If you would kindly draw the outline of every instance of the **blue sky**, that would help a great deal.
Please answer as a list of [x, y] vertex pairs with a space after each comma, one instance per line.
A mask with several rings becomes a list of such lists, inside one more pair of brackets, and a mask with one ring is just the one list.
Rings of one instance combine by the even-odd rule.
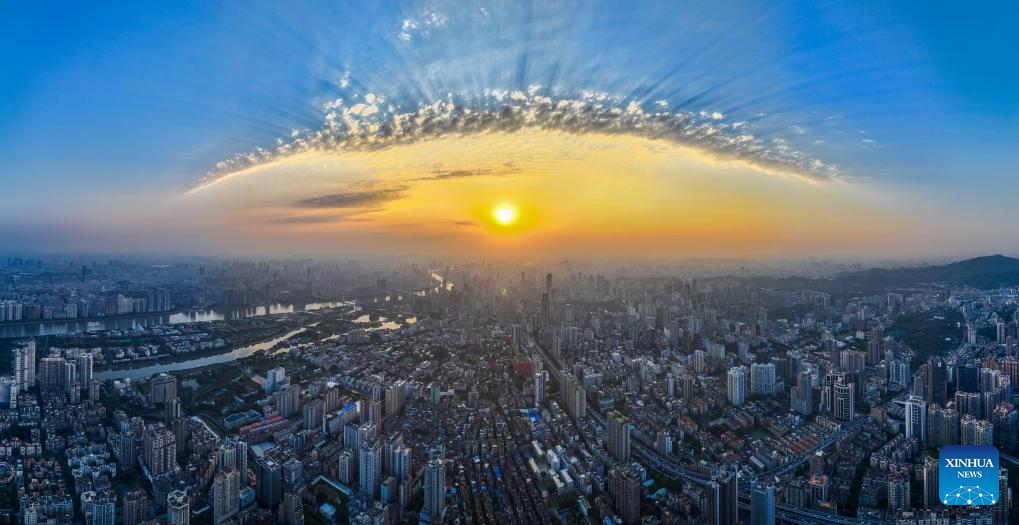
[[[68, 3], [8, 3], [0, 7], [0, 72], [0, 174], [0, 238], [21, 249], [55, 250], [68, 230], [84, 234], [104, 225], [89, 218], [114, 208], [135, 209], [139, 199], [172, 200], [224, 159], [322, 125], [325, 104], [337, 98], [352, 101], [374, 92], [401, 109], [454, 96], [469, 100], [489, 90], [524, 90], [535, 84], [564, 97], [591, 90], [646, 104], [663, 99], [671, 111], [720, 113], [727, 122], [749, 122], [758, 137], [780, 138], [804, 156], [837, 166], [843, 177], [903, 200], [903, 215], [953, 207], [958, 236], [967, 251], [1008, 251], [987, 234], [983, 224], [1019, 221], [1010, 202], [1019, 167], [1019, 33], [1012, 27], [1019, 8], [1009, 3], [767, 2], [512, 2], [286, 3], [272, 2], [110, 3], [83, 5]], [[97, 246], [115, 241], [97, 236]]]

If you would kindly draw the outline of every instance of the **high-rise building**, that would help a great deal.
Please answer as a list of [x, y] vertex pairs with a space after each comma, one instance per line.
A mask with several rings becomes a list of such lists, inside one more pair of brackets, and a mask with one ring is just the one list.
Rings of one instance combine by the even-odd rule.
[[[65, 391], [73, 374], [69, 374], [69, 369], [73, 369], [74, 364], [68, 363], [63, 357], [44, 357], [39, 361], [38, 378], [38, 386], [43, 390], [54, 390]], [[27, 378], [27, 372], [23, 373]]]
[[887, 490], [887, 498], [889, 510], [900, 511], [910, 509], [910, 484], [909, 475], [902, 472], [894, 472], [889, 475]]
[[751, 499], [751, 525], [774, 525], [776, 516], [775, 488], [773, 483], [765, 483], [759, 482], [756, 478], [750, 483]]
[[234, 517], [240, 509], [240, 474], [233, 468], [228, 468], [219, 472], [215, 477], [212, 484], [211, 496], [213, 511], [213, 524], [219, 525]]
[[634, 525], [640, 523], [641, 487], [640, 477], [631, 469], [625, 466], [620, 466], [610, 470], [608, 478], [608, 491], [613, 501], [614, 508], [621, 518], [624, 525]]
[[180, 398], [175, 396], [166, 400], [164, 404], [164, 423], [170, 424], [174, 421], [182, 417]]
[[143, 438], [143, 458], [147, 469], [155, 477], [178, 468], [176, 461], [177, 444], [175, 434], [163, 424], [146, 426]]
[[256, 493], [258, 500], [265, 506], [271, 509], [275, 507], [279, 502], [282, 495], [282, 466], [275, 460], [267, 456], [262, 456], [256, 463]]
[[76, 365], [77, 379], [80, 385], [86, 386], [90, 384], [93, 379], [93, 357], [91, 353], [82, 353], [76, 357]]
[[124, 499], [123, 512], [124, 516], [123, 520], [125, 525], [139, 525], [147, 519], [148, 495], [144, 489], [135, 489], [125, 493], [123, 499]]
[[957, 411], [953, 408], [941, 408], [936, 405], [932, 405], [928, 409], [928, 442], [929, 446], [939, 449], [945, 446], [959, 444], [960, 417]]
[[994, 410], [992, 420], [994, 431], [994, 444], [998, 450], [1004, 453], [1009, 454], [1015, 453], [1019, 447], [1019, 414], [1014, 405], [1004, 403], [997, 406]]
[[709, 525], [736, 525], [738, 521], [738, 482], [736, 473], [725, 467], [708, 482], [708, 496], [706, 517]]
[[238, 471], [241, 479], [240, 482], [242, 487], [246, 486], [249, 482], [248, 473], [248, 447], [247, 442], [240, 440], [234, 440], [233, 443], [236, 448], [236, 468]]
[[176, 490], [171, 492], [167, 496], [167, 519], [170, 525], [190, 525], [190, 498], [188, 494], [181, 490]]
[[424, 498], [423, 513], [434, 519], [439, 518], [445, 513], [445, 497], [446, 493], [445, 470], [445, 464], [441, 450], [433, 453], [424, 470]]
[[382, 467], [382, 449], [377, 440], [369, 439], [361, 444], [358, 455], [359, 459], [358, 471], [359, 477], [359, 485], [361, 492], [365, 498], [372, 501], [378, 498], [379, 486], [381, 481]]
[[797, 373], [797, 384], [791, 390], [790, 398], [792, 409], [803, 415], [810, 415], [813, 411], [813, 385], [812, 376], [809, 370], [805, 370]]
[[925, 400], [917, 396], [910, 396], [905, 405], [905, 411], [904, 415], [905, 423], [905, 436], [915, 438], [921, 443], [926, 443], [928, 440], [928, 431], [927, 427], [928, 419], [928, 408]]
[[115, 436], [113, 439], [115, 446], [115, 453], [118, 466], [121, 471], [125, 473], [134, 473], [136, 465], [136, 455], [135, 436], [129, 429]]
[[320, 430], [322, 425], [322, 421], [324, 413], [324, 402], [320, 399], [313, 399], [304, 405], [303, 410], [303, 428], [309, 430]]
[[287, 381], [286, 376], [285, 369], [281, 367], [277, 367], [268, 371], [266, 375], [266, 380], [263, 386], [266, 393], [271, 394], [281, 387]]
[[836, 419], [842, 421], [851, 421], [855, 416], [855, 385], [852, 383], [844, 383], [840, 381], [833, 386], [833, 393], [834, 399], [833, 414]]
[[279, 521], [285, 525], [304, 525], [304, 516], [303, 505], [300, 492], [294, 489], [288, 489], [283, 495], [279, 511]]
[[163, 373], [157, 376], [150, 381], [151, 391], [150, 398], [153, 403], [159, 404], [164, 403], [171, 398], [177, 397], [177, 380], [175, 376]]
[[288, 418], [299, 410], [300, 396], [301, 388], [295, 384], [276, 391], [272, 394], [273, 404], [281, 417]]
[[991, 511], [992, 525], [1006, 525], [1009, 521], [1009, 498], [1008, 471], [1006, 468], [999, 468], [999, 499], [993, 503]]
[[34, 387], [36, 383], [36, 344], [34, 340], [30, 340], [26, 345], [15, 350], [15, 378], [20, 391], [27, 391], [30, 387]]
[[753, 363], [751, 367], [750, 377], [751, 381], [751, 394], [756, 395], [771, 395], [774, 393], [776, 381], [776, 368], [774, 363]]
[[304, 482], [303, 475], [303, 463], [295, 457], [292, 457], [283, 463], [283, 475], [284, 487], [293, 488], [301, 486]]
[[608, 413], [606, 417], [607, 421], [606, 444], [608, 451], [616, 460], [624, 462], [629, 461], [630, 455], [630, 427], [628, 419], [624, 415], [617, 411], [613, 410]]
[[747, 392], [747, 386], [746, 367], [742, 366], [738, 366], [728, 370], [727, 375], [727, 397], [730, 403], [735, 406], [739, 406], [745, 403]]
[[561, 389], [560, 393], [562, 403], [568, 415], [575, 419], [580, 419], [586, 417], [586, 390], [579, 384], [575, 375], [568, 370], [562, 370], [560, 374], [561, 382]]
[[927, 363], [922, 366], [921, 372], [925, 381], [925, 398], [928, 403], [935, 403], [945, 407], [947, 401], [947, 379], [948, 375], [947, 368], [943, 360], [939, 357], [933, 357]]
[[546, 380], [548, 372], [546, 371], [542, 371], [534, 374], [533, 378], [534, 384], [534, 404], [536, 408], [540, 408], [541, 404], [544, 399], [546, 385]]
[[398, 413], [402, 408], [404, 401], [404, 389], [407, 381], [402, 380], [397, 380], [390, 385], [386, 390], [385, 397], [385, 412], [387, 416]]
[[923, 503], [925, 509], [930, 510], [939, 508], [942, 504], [939, 494], [939, 469], [938, 460], [929, 456], [924, 459], [922, 470], [923, 476]]
[[111, 491], [107, 490], [95, 495], [92, 501], [91, 520], [91, 525], [114, 525], [116, 518], [116, 495]]
[[968, 415], [962, 418], [959, 425], [960, 429], [960, 445], [995, 445], [995, 429], [993, 424], [986, 420], [980, 420]]
[[355, 480], [357, 473], [357, 457], [352, 450], [347, 449], [343, 451], [339, 456], [338, 461], [338, 477], [341, 483], [348, 485], [352, 485]]

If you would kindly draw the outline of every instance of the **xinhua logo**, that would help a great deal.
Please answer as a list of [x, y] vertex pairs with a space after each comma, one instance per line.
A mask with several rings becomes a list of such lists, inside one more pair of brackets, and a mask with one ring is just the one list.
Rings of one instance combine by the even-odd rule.
[[939, 463], [939, 491], [943, 503], [947, 505], [990, 505], [996, 503], [999, 497], [999, 453], [995, 447], [987, 445], [955, 445], [943, 447], [940, 452]]

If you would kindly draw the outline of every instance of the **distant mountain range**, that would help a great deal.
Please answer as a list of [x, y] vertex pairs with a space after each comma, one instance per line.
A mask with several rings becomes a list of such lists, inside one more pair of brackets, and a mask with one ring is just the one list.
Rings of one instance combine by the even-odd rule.
[[757, 278], [751, 280], [765, 288], [787, 289], [850, 290], [859, 292], [878, 291], [889, 288], [923, 284], [966, 285], [982, 289], [988, 289], [1019, 285], [1019, 259], [998, 255], [992, 255], [973, 258], [948, 264], [917, 267], [907, 267], [890, 269], [878, 268], [849, 273], [832, 279], [786, 278]]

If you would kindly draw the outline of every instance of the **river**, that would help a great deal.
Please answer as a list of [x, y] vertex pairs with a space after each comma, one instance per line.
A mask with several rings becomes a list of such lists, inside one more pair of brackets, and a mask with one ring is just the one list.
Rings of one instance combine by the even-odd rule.
[[259, 351], [269, 350], [277, 344], [293, 336], [303, 332], [308, 328], [302, 327], [278, 337], [238, 348], [224, 353], [173, 362], [168, 362], [133, 368], [109, 370], [94, 373], [94, 377], [100, 381], [125, 378], [136, 379], [144, 378], [157, 373], [183, 370], [232, 361], [240, 358], [247, 357]]
[[188, 311], [166, 314], [145, 314], [137, 316], [90, 320], [62, 320], [42, 321], [30, 324], [4, 325], [0, 324], [0, 338], [60, 335], [109, 330], [133, 330], [153, 326], [238, 319], [268, 315], [308, 311], [354, 304], [348, 300], [331, 302], [311, 303], [304, 304], [280, 303], [241, 308], [213, 308], [204, 310]]
[[[146, 366], [108, 370], [95, 373], [95, 378], [101, 380], [128, 378], [133, 379], [144, 378], [158, 373], [185, 370], [219, 363], [223, 363], [246, 357], [260, 351], [269, 350], [277, 344], [293, 336], [305, 331], [308, 327], [300, 327], [281, 336], [235, 349], [224, 353], [171, 362], [153, 364]], [[288, 313], [300, 310], [314, 310], [345, 305], [356, 305], [352, 302], [317, 303], [306, 304], [303, 308], [295, 309], [293, 305], [275, 305], [285, 309], [278, 309], [259, 307], [245, 310], [256, 312], [249, 315], [240, 315], [228, 318], [229, 313], [218, 313], [214, 310], [206, 312], [197, 312], [202, 315], [176, 314], [161, 317], [172, 318], [176, 315], [188, 317], [176, 322], [183, 323], [239, 318], [278, 313]], [[400, 328], [403, 324], [379, 316], [376, 326], [368, 328], [369, 331], [380, 330], [394, 330]], [[432, 270], [431, 277], [441, 284], [445, 284], [446, 290], [452, 290], [454, 285]], [[370, 315], [364, 314], [352, 320], [359, 325], [371, 323]], [[404, 319], [409, 324], [413, 324], [418, 320], [414, 317]], [[326, 339], [334, 340], [340, 339], [344, 334], [338, 334]], [[162, 324], [175, 324], [168, 321]], [[307, 325], [314, 326], [318, 321]], [[386, 296], [387, 301], [393, 297]], [[279, 350], [285, 352], [290, 348]], [[433, 290], [438, 291], [438, 285]], [[107, 320], [112, 323], [117, 320]]]

